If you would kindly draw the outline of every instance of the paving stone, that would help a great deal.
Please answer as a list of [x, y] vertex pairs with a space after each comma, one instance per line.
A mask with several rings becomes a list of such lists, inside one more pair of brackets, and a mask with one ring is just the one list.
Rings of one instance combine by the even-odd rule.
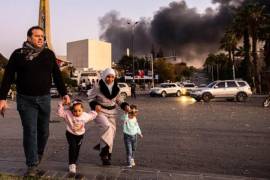
[[22, 168], [18, 168], [16, 172], [14, 173], [19, 176], [23, 176], [25, 173], [26, 169]]
[[56, 178], [57, 172], [58, 171], [56, 171], [49, 170], [45, 172], [41, 177], [52, 178]]
[[123, 170], [120, 175], [118, 179], [125, 179], [130, 180], [128, 179], [135, 180], [156, 180], [157, 178], [156, 174], [155, 172], [151, 172], [137, 171], [127, 170]]
[[204, 176], [203, 180], [252, 180], [250, 178], [246, 177], [229, 177], [231, 176], [221, 177], [216, 176], [212, 175], [214, 176]]
[[114, 176], [110, 176], [110, 175], [106, 177], [106, 180], [116, 180], [118, 178]]
[[102, 174], [97, 174], [95, 178], [97, 180], [106, 180], [106, 175]]
[[68, 172], [57, 171], [56, 177], [59, 179], [63, 179], [67, 176]]
[[182, 174], [166, 173], [160, 173], [156, 176], [159, 177], [156, 179], [161, 180], [201, 180], [201, 177], [198, 175]]

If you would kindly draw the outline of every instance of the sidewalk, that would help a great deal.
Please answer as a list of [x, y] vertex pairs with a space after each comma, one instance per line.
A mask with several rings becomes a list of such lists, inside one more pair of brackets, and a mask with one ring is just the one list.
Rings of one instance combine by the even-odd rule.
[[[125, 167], [115, 166], [107, 166], [109, 167], [98, 166], [84, 163], [79, 165], [79, 172], [85, 176], [84, 180], [85, 179], [94, 180], [265, 180], [261, 178], [246, 177], [236, 176], [223, 175], [202, 173], [191, 172], [171, 171], [160, 171], [156, 169], [146, 169], [138, 167], [130, 169]], [[41, 176], [41, 178], [50, 179], [70, 179], [66, 167], [66, 163], [61, 162], [49, 161], [45, 161], [39, 166], [46, 171], [44, 175]], [[0, 180], [2, 175], [10, 175], [15, 176], [20, 178], [13, 178], [16, 179], [23, 178], [23, 174], [27, 170], [23, 161], [11, 161], [4, 159], [0, 159]], [[75, 177], [71, 179], [76, 179]]]

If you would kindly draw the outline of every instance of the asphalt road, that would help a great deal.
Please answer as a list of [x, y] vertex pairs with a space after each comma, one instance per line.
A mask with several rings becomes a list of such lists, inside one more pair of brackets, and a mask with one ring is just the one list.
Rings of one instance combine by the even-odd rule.
[[[262, 98], [252, 98], [247, 102], [243, 103], [220, 101], [216, 101], [208, 103], [201, 102], [197, 103], [190, 98], [184, 97], [153, 98], [145, 96], [141, 96], [136, 99], [129, 98], [127, 102], [138, 105], [139, 111], [138, 120], [144, 135], [144, 139], [139, 139], [138, 148], [136, 154], [136, 160], [137, 168], [151, 168], [170, 171], [171, 170], [188, 171], [221, 174], [232, 175], [240, 175], [258, 177], [270, 178], [270, 108], [262, 108], [261, 105]], [[10, 103], [10, 109], [7, 111], [5, 119], [0, 118], [0, 126], [2, 130], [0, 132], [0, 158], [11, 160], [24, 160], [22, 148], [22, 135], [21, 124], [15, 108], [15, 103]], [[61, 121], [50, 124], [51, 133], [44, 160], [52, 161], [67, 162], [67, 145], [65, 137], [65, 124]], [[97, 142], [98, 133], [94, 123], [89, 123], [80, 154], [80, 162], [100, 165], [100, 161], [98, 156], [98, 152], [91, 149]], [[119, 120], [117, 133], [114, 146], [112, 163], [115, 165], [125, 165], [125, 152], [120, 122]], [[52, 106], [52, 120], [57, 121], [61, 120], [55, 114], [58, 99], [53, 99]]]

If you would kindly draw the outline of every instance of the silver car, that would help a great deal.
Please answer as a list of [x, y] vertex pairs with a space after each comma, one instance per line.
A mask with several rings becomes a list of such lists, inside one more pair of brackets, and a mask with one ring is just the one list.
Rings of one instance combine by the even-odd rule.
[[215, 81], [209, 84], [207, 87], [203, 88], [199, 88], [190, 92], [190, 96], [194, 98], [198, 101], [203, 100], [204, 102], [208, 102], [212, 99], [217, 98], [226, 98], [226, 99], [231, 101], [235, 99], [239, 102], [247, 101], [245, 100], [252, 95], [252, 92], [250, 87], [246, 81], [240, 80], [218, 80], [220, 81]]
[[160, 87], [155, 87], [150, 89], [149, 95], [152, 97], [158, 95], [164, 97], [166, 97], [168, 95], [175, 95], [179, 97], [180, 96], [181, 96], [183, 89], [182, 91], [182, 87], [181, 87], [175, 83], [162, 83], [161, 82]]
[[127, 83], [118, 82], [118, 86], [120, 89], [120, 95], [124, 98], [122, 99], [126, 99], [126, 98], [131, 96], [131, 87], [129, 87]]
[[60, 97], [60, 95], [56, 87], [52, 87], [50, 90], [50, 93], [51, 97], [54, 97], [52, 98], [57, 97], [55, 98]]

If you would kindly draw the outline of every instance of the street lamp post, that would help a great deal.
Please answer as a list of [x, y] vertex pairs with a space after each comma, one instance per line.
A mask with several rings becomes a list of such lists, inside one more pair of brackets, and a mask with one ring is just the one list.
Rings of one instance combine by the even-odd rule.
[[127, 24], [131, 25], [132, 31], [131, 44], [132, 58], [132, 65], [133, 63], [132, 68], [133, 82], [135, 82], [135, 69], [134, 54], [134, 31], [136, 24], [140, 23], [137, 21], [136, 22], [132, 24], [133, 23], [128, 22]]
[[232, 59], [232, 68], [233, 78], [235, 81], [236, 76], [235, 75], [235, 57], [233, 52], [232, 55], [233, 56]]
[[154, 58], [155, 57], [151, 56], [151, 63], [152, 61], [151, 65], [152, 77], [152, 87], [154, 87]]

